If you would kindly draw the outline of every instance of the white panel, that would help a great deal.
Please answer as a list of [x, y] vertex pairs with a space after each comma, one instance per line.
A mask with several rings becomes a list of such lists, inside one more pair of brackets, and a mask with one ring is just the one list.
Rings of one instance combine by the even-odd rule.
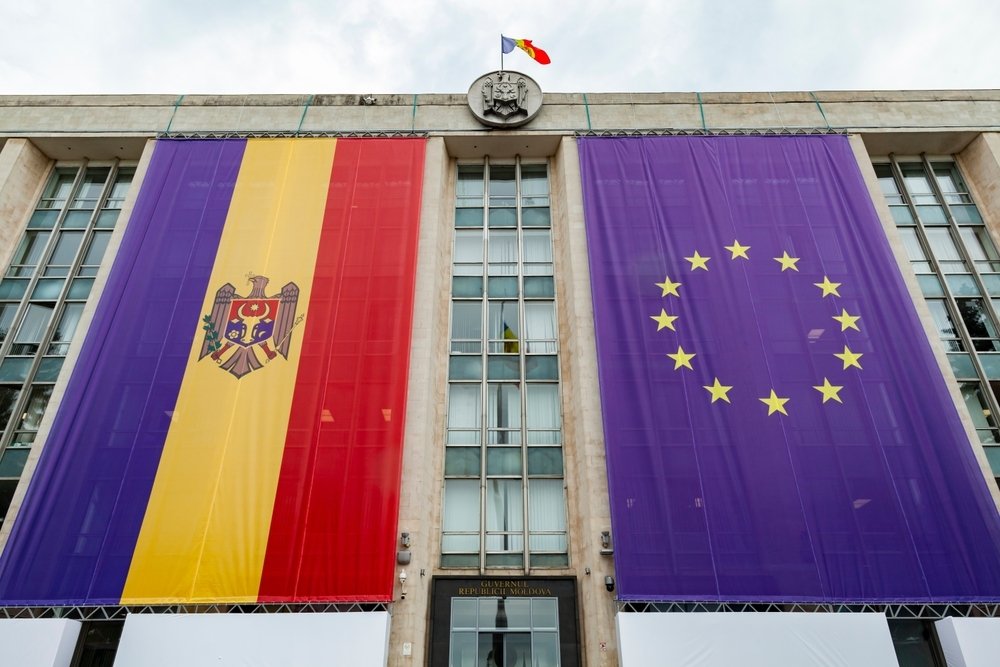
[[114, 667], [200, 667], [293, 665], [297, 667], [385, 667], [389, 620], [388, 612], [343, 613], [219, 614], [137, 614], [127, 616]]
[[938, 638], [944, 653], [948, 667], [996, 667], [1000, 654], [1000, 618], [946, 618], [935, 622]]
[[793, 665], [797, 667], [899, 667], [884, 614], [792, 613], [619, 613], [617, 617], [619, 646], [622, 667], [774, 667], [778, 665]]
[[81, 622], [65, 619], [0, 619], [0, 665], [16, 665], [20, 667], [66, 667], [70, 665], [81, 628]]

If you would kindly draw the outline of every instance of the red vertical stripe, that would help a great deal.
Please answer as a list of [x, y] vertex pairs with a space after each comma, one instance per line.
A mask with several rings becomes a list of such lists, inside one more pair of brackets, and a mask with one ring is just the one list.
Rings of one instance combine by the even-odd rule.
[[424, 149], [423, 139], [340, 139], [337, 144], [311, 300], [306, 309], [302, 354], [259, 594], [259, 601], [359, 600], [386, 601], [392, 598], [407, 379]]

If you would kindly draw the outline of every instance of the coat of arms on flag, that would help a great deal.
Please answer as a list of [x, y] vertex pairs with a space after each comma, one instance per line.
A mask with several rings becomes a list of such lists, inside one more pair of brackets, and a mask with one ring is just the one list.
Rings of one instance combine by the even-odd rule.
[[227, 283], [217, 291], [212, 312], [202, 318], [205, 334], [199, 359], [209, 356], [222, 368], [239, 378], [261, 368], [278, 355], [288, 358], [291, 331], [303, 318], [294, 316], [300, 289], [295, 283], [289, 282], [276, 294], [266, 297], [265, 290], [270, 278], [250, 273], [247, 280], [252, 286], [249, 295], [239, 296], [233, 284]]

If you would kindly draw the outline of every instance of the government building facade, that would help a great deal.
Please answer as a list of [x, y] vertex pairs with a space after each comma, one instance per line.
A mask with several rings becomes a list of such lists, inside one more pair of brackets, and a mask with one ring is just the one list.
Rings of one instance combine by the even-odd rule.
[[697, 93], [544, 93], [525, 73], [492, 71], [475, 80], [467, 95], [0, 96], [0, 621], [0, 664], [54, 667], [166, 665], [333, 665], [458, 667], [728, 665], [967, 667], [997, 664], [1000, 630], [1000, 91]]

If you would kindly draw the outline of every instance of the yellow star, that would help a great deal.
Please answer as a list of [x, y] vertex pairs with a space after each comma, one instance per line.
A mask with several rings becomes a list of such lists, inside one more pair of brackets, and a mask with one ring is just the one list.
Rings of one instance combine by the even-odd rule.
[[784, 408], [784, 404], [791, 400], [788, 398], [779, 398], [773, 389], [772, 389], [768, 398], [760, 398], [759, 400], [768, 406], [768, 417], [775, 412], [779, 412], [787, 416], [788, 414]]
[[677, 353], [665, 355], [675, 361], [674, 370], [677, 370], [683, 367], [693, 370], [690, 360], [697, 355], [693, 354], [689, 354], [684, 352], [682, 347], [679, 345]]
[[780, 263], [782, 267], [782, 273], [789, 268], [798, 272], [796, 265], [800, 258], [790, 257], [785, 250], [782, 257], [774, 258], [774, 260]]
[[746, 251], [750, 249], [750, 246], [743, 246], [736, 240], [734, 240], [733, 245], [723, 247], [732, 253], [731, 259], [735, 259], [741, 257], [749, 259]]
[[821, 393], [823, 397], [822, 403], [825, 403], [829, 400], [834, 400], [841, 404], [843, 402], [838, 395], [843, 386], [836, 386], [829, 383], [828, 379], [824, 377], [823, 385], [819, 386], [813, 386], [813, 388]]
[[837, 316], [833, 316], [833, 319], [841, 323], [841, 331], [845, 331], [849, 328], [859, 331], [860, 330], [856, 323], [860, 318], [860, 316], [855, 316], [848, 314], [846, 310], [842, 309], [841, 315]]
[[699, 268], [707, 271], [707, 262], [711, 257], [701, 257], [697, 250], [692, 257], [683, 258], [691, 263], [691, 270], [693, 271]]
[[713, 385], [703, 386], [704, 389], [710, 392], [711, 396], [711, 403], [713, 403], [720, 399], [730, 404], [730, 400], [726, 394], [732, 389], [732, 386], [721, 385], [717, 377], [714, 380]]
[[659, 316], [651, 316], [649, 317], [658, 323], [657, 331], [667, 328], [671, 330], [676, 331], [672, 323], [680, 316], [669, 316], [663, 308]]
[[843, 353], [835, 353], [834, 356], [843, 360], [843, 369], [845, 370], [852, 366], [862, 369], [862, 367], [858, 361], [858, 360], [864, 353], [854, 353], [845, 345]]
[[814, 285], [822, 290], [822, 297], [825, 297], [831, 294], [840, 297], [838, 290], [842, 283], [837, 283], [831, 282], [827, 276], [824, 276], [823, 283], [814, 283]]
[[682, 284], [678, 282], [672, 282], [668, 275], [663, 283], [655, 283], [657, 286], [662, 288], [662, 292], [661, 296], [673, 295], [679, 297], [677, 289]]

